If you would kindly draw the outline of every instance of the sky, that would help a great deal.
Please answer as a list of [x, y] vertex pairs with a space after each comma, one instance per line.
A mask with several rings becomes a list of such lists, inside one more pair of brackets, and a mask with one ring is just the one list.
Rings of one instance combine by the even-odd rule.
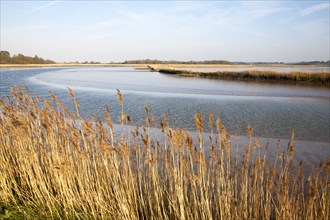
[[318, 60], [323, 61], [330, 60], [329, 29], [329, 14], [330, 8], [329, 1], [231, 1], [76, 1], [22, 1], [0, 0], [1, 6], [1, 28], [0, 49], [9, 51], [11, 55], [20, 53], [29, 56], [37, 55], [45, 59], [49, 59], [59, 62], [82, 62], [86, 61], [115, 62], [138, 59], [178, 60], [184, 61], [195, 60], [226, 60], [236, 62], [293, 62]]

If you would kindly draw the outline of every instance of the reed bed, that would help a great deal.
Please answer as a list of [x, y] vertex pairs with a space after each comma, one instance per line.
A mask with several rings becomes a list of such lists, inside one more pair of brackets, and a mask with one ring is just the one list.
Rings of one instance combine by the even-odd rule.
[[[70, 89], [69, 92], [76, 107], [75, 111], [68, 110], [54, 94], [50, 94], [50, 99], [41, 100], [38, 96], [32, 98], [27, 88], [12, 88], [13, 98], [0, 101], [0, 200], [4, 207], [0, 213], [7, 216], [11, 209], [14, 214], [23, 218], [36, 219], [300, 219], [315, 219], [326, 220], [330, 218], [330, 184], [329, 180], [330, 164], [330, 157], [307, 174], [303, 172], [304, 162], [296, 165], [293, 160], [295, 149], [293, 145], [294, 131], [286, 152], [280, 152], [279, 147], [275, 158], [267, 158], [266, 153], [269, 146], [260, 146], [258, 140], [253, 137], [253, 127], [247, 127], [247, 140], [244, 156], [238, 156], [224, 125], [210, 113], [208, 126], [211, 131], [209, 145], [205, 144], [203, 133], [203, 116], [197, 113], [195, 117], [198, 136], [196, 143], [186, 130], [170, 128], [166, 114], [160, 121], [163, 136], [161, 141], [154, 139], [151, 130], [157, 123], [155, 118], [150, 115], [148, 107], [145, 106], [146, 117], [145, 124], [127, 132], [123, 128], [116, 137], [109, 106], [105, 110], [103, 121], [95, 116], [90, 121], [79, 116], [79, 103]], [[118, 90], [118, 99], [122, 109], [120, 120], [122, 128], [130, 123], [130, 117], [125, 112], [122, 95]], [[206, 156], [205, 149], [210, 148], [210, 155]]]
[[280, 72], [269, 70], [255, 70], [233, 71], [226, 71], [208, 72], [204, 72], [185, 70], [180, 70], [171, 68], [165, 69], [153, 69], [162, 73], [169, 74], [176, 74], [182, 76], [188, 76], [193, 77], [191, 76], [210, 78], [234, 79], [243, 80], [255, 80], [275, 82], [287, 82], [304, 83], [319, 84], [323, 85], [330, 86], [330, 71], [314, 72], [297, 71], [287, 72]]

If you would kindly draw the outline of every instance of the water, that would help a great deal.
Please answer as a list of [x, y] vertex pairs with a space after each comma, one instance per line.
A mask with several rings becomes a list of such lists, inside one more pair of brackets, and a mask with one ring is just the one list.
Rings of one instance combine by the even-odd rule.
[[51, 90], [67, 105], [73, 109], [66, 87], [72, 88], [81, 106], [80, 114], [84, 117], [91, 118], [91, 114], [101, 117], [105, 109], [105, 105], [110, 105], [112, 117], [116, 122], [119, 117], [120, 107], [117, 100], [116, 89], [120, 89], [123, 94], [125, 112], [131, 116], [132, 125], [143, 124], [145, 119], [144, 104], [149, 105], [150, 113], [158, 119], [162, 118], [164, 113], [168, 115], [170, 120], [170, 126], [177, 128], [182, 128], [195, 131], [194, 112], [202, 112], [206, 128], [208, 120], [208, 112], [212, 111], [215, 117], [219, 117], [231, 134], [239, 133], [244, 136], [248, 123], [254, 127], [254, 136], [269, 138], [290, 138], [291, 130], [295, 129], [296, 139], [300, 140], [330, 143], [330, 88], [293, 85], [283, 85], [267, 83], [245, 82], [180, 77], [124, 67], [67, 67], [62, 68], [10, 69], [1, 69], [0, 94], [2, 98], [10, 94], [10, 86], [20, 85], [24, 83], [28, 85], [32, 94], [39, 94], [43, 98], [47, 98]]

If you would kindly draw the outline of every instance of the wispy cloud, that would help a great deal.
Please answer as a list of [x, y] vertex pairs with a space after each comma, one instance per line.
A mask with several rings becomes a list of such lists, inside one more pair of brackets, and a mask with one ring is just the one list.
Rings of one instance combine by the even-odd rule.
[[309, 15], [322, 10], [329, 9], [330, 5], [330, 4], [328, 1], [327, 3], [323, 3], [311, 6], [311, 7], [306, 8], [303, 10], [302, 10], [301, 14], [304, 16]]
[[[278, 23], [283, 24], [285, 24], [303, 17], [308, 15], [313, 14], [320, 11], [328, 9], [328, 11], [330, 7], [330, 3], [321, 3], [302, 9], [299, 10], [298, 13], [292, 13], [293, 14], [291, 16], [282, 18], [278, 20]], [[291, 10], [292, 12], [297, 9], [294, 8], [291, 8]]]
[[46, 8], [59, 3], [63, 1], [57, 0], [56, 1], [52, 1], [48, 3], [33, 9], [32, 12], [39, 11]]
[[258, 2], [254, 2], [247, 1], [241, 3], [241, 8], [240, 6], [237, 10], [236, 8], [238, 14], [242, 14], [248, 18], [251, 19], [256, 19], [268, 16], [274, 14], [279, 13], [290, 10], [290, 8], [286, 7], [285, 7], [280, 3], [282, 2]]

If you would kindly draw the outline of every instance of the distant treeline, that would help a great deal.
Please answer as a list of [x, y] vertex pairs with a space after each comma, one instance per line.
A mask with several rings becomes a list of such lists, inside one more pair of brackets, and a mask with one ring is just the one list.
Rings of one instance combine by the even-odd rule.
[[294, 63], [292, 64], [299, 65], [319, 65], [326, 66], [330, 66], [330, 60], [326, 61], [316, 61], [302, 62]]
[[177, 61], [173, 60], [169, 61], [165, 61], [154, 59], [143, 59], [139, 60], [133, 60], [125, 61], [121, 64], [232, 64], [232, 62], [223, 60], [215, 60], [197, 61]]
[[48, 59], [44, 60], [44, 59], [39, 57], [36, 55], [33, 57], [26, 56], [21, 54], [11, 56], [9, 52], [7, 51], [0, 51], [0, 64], [52, 64], [57, 63], [53, 61]]
[[154, 59], [140, 59], [138, 60], [128, 60], [121, 63], [124, 64], [227, 64], [236, 65], [234, 64], [241, 65], [248, 65], [253, 64], [257, 65], [278, 64], [302, 65], [311, 65], [326, 66], [330, 66], [330, 60], [326, 61], [306, 61], [286, 63], [287, 62], [234, 62], [223, 60], [215, 60], [195, 61], [180, 61], [174, 60], [166, 61]]
[[247, 63], [243, 62], [237, 63], [235, 64], [258, 64], [256, 65], [260, 64], [262, 65], [269, 64], [281, 64], [298, 65], [311, 65], [326, 66], [330, 66], [330, 60], [326, 61], [306, 61], [286, 63], [282, 62], [257, 62]]

